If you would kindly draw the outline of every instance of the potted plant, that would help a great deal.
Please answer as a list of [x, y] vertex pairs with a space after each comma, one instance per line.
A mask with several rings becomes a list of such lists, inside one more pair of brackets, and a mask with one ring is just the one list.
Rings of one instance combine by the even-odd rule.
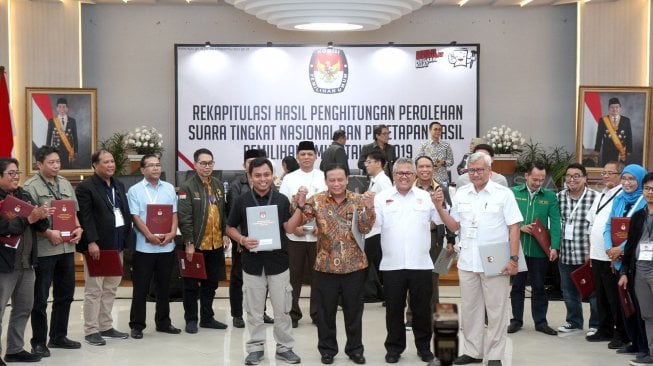
[[100, 149], [108, 150], [113, 156], [115, 163], [115, 175], [120, 175], [124, 174], [129, 162], [128, 155], [128, 150], [125, 143], [125, 139], [128, 133], [116, 132], [110, 137], [99, 142]]
[[567, 167], [571, 162], [575, 161], [575, 154], [568, 151], [563, 147], [559, 146], [554, 146], [546, 148], [539, 143], [533, 142], [531, 138], [529, 141], [522, 146], [522, 151], [518, 159], [517, 168], [517, 172], [525, 172], [530, 162], [539, 161], [544, 164], [547, 173], [551, 178], [553, 184], [557, 190], [562, 190], [564, 183], [564, 175]]

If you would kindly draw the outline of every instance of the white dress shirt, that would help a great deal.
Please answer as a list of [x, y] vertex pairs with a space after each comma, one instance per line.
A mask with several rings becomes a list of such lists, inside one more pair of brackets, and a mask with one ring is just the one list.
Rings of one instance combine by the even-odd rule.
[[613, 205], [614, 199], [618, 193], [622, 190], [622, 186], [618, 185], [610, 189], [604, 189], [598, 197], [594, 201], [587, 216], [587, 220], [590, 224], [590, 258], [593, 259], [607, 262], [611, 261], [606, 252], [604, 246], [604, 233], [610, 214]]
[[459, 244], [460, 255], [458, 261], [458, 268], [466, 271], [483, 272], [478, 247], [485, 244], [509, 242], [509, 233], [508, 226], [523, 221], [523, 217], [511, 190], [490, 180], [480, 192], [476, 192], [473, 184], [469, 184], [459, 188], [453, 198], [451, 213], [452, 218], [460, 224]]
[[[300, 169], [295, 171], [284, 176], [279, 192], [283, 194], [291, 201], [293, 197], [302, 185], [308, 189], [307, 199], [315, 194], [326, 190], [327, 188], [325, 183], [324, 174], [321, 170], [315, 169], [307, 173]], [[288, 240], [303, 242], [316, 242], [317, 238], [313, 231], [313, 233], [307, 233], [303, 236], [299, 236], [287, 233]]]
[[[382, 169], [376, 176], [370, 178], [370, 185], [367, 191], [373, 192], [377, 194], [385, 189], [392, 188], [392, 183], [388, 177]], [[373, 227], [369, 233], [365, 235], [365, 238], [369, 238], [373, 236], [381, 233], [381, 229], [376, 220]]]
[[414, 187], [404, 196], [397, 191], [396, 186], [385, 190], [375, 196], [376, 223], [381, 227], [381, 246], [383, 254], [379, 269], [384, 270], [414, 269], [421, 270], [434, 269], [429, 253], [431, 246], [431, 222], [438, 224], [443, 224], [427, 191]]

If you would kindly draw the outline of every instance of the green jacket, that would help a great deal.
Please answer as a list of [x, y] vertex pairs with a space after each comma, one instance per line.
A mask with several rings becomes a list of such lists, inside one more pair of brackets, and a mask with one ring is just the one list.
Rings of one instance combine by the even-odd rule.
[[[553, 191], [544, 188], [540, 189], [532, 199], [525, 183], [511, 188], [524, 219], [520, 225], [529, 225], [539, 217], [542, 223], [546, 228], [550, 224], [551, 248], [559, 251], [560, 245], [560, 235], [561, 231], [560, 214], [558, 202], [556, 195]], [[546, 256], [534, 237], [528, 233], [520, 232], [520, 240], [525, 256], [545, 258]]]
[[[208, 218], [208, 209], [207, 205], [208, 201], [207, 193], [199, 176], [195, 174], [181, 185], [179, 189], [178, 202], [178, 212], [179, 228], [182, 235], [183, 243], [192, 242], [196, 248], [200, 247], [206, 227], [206, 222]], [[218, 203], [222, 236], [226, 235], [226, 230], [227, 214], [225, 208], [225, 198], [222, 189], [222, 183], [212, 176], [212, 189], [218, 199]]]

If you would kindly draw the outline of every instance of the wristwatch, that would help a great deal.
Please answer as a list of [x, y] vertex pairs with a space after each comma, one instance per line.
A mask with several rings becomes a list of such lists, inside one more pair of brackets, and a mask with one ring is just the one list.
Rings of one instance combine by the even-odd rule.
[[519, 256], [517, 255], [512, 255], [514, 256], [510, 256], [510, 260], [514, 261], [516, 263], [520, 262], [519, 261]]

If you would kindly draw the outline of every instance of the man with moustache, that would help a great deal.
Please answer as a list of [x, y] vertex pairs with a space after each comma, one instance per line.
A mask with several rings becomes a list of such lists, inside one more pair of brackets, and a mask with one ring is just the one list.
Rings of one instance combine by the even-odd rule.
[[[484, 153], [491, 157], [493, 162], [494, 156], [494, 150], [491, 145], [485, 144], [479, 144], [473, 147], [473, 153], [480, 152]], [[490, 180], [505, 187], [508, 187], [508, 183], [506, 177], [499, 173], [491, 171]], [[471, 182], [468, 172], [463, 173], [465, 174], [460, 175], [456, 181], [456, 187], [459, 188]]]
[[229, 249], [231, 242], [226, 233], [226, 214], [222, 182], [212, 176], [213, 168], [215, 163], [212, 152], [204, 147], [194, 151], [194, 167], [197, 173], [184, 182], [179, 189], [178, 204], [178, 222], [185, 248], [187, 260], [192, 262], [195, 251], [203, 254], [207, 276], [203, 281], [191, 278], [184, 278], [183, 289], [184, 318], [186, 322], [185, 332], [193, 334], [198, 332], [198, 298], [200, 303], [199, 310], [199, 326], [203, 328], [216, 329], [226, 329], [227, 325], [214, 318], [213, 303], [219, 280], [225, 279], [225, 262], [224, 251]]
[[369, 191], [362, 195], [347, 191], [348, 180], [343, 166], [331, 165], [324, 173], [328, 190], [318, 193], [307, 199], [309, 192], [306, 187], [300, 187], [292, 202], [293, 215], [288, 226], [291, 231], [301, 224], [316, 220], [318, 236], [313, 288], [316, 293], [317, 307], [318, 346], [322, 364], [332, 364], [338, 351], [336, 320], [338, 305], [340, 300], [344, 317], [347, 337], [345, 352], [352, 361], [358, 364], [365, 364], [364, 349], [362, 342], [362, 322], [364, 287], [368, 262], [363, 249], [363, 238], [354, 235], [351, 228], [355, 224], [358, 233], [364, 234], [369, 232], [375, 221], [374, 194]]
[[[37, 236], [38, 256], [38, 265], [35, 269], [36, 279], [35, 278], [34, 305], [31, 315], [32, 337], [31, 341], [33, 353], [46, 357], [50, 355], [49, 347], [53, 348], [76, 349], [81, 347], [80, 343], [67, 338], [67, 331], [71, 304], [73, 300], [75, 288], [75, 265], [74, 260], [75, 246], [81, 238], [83, 230], [79, 224], [76, 213], [77, 205], [72, 212], [77, 227], [71, 232], [69, 241], [64, 241], [61, 231], [49, 228], [41, 235]], [[38, 173], [26, 181], [24, 187], [30, 194], [32, 198], [37, 204], [50, 206], [51, 200], [70, 200], [77, 201], [73, 187], [68, 180], [58, 174], [61, 167], [61, 162], [58, 148], [46, 145], [39, 148], [35, 155]], [[46, 344], [48, 333], [48, 317], [47, 312], [48, 300], [51, 285], [53, 296], [50, 330], [50, 341]]]
[[[118, 250], [121, 254], [124, 249], [132, 247], [133, 243], [132, 221], [124, 184], [114, 178], [115, 168], [115, 160], [109, 151], [102, 149], [92, 154], [91, 158], [94, 175], [87, 178], [76, 187], [76, 194], [79, 205], [78, 218], [83, 230], [83, 235], [77, 250], [81, 252], [87, 252], [93, 260], [102, 260], [100, 250]], [[90, 277], [88, 270], [88, 264], [85, 260], [84, 327], [85, 341], [91, 345], [102, 346], [106, 344], [105, 338], [127, 339], [129, 334], [116, 330], [113, 326], [112, 309], [117, 289], [123, 276], [100, 276]]]
[[[592, 204], [598, 196], [597, 192], [587, 187], [586, 182], [587, 176], [585, 167], [579, 163], [568, 164], [565, 175], [566, 189], [557, 193], [561, 216], [561, 224], [562, 236], [559, 259], [559, 268], [562, 292], [567, 312], [566, 317], [566, 323], [558, 327], [558, 331], [564, 333], [570, 333], [582, 330], [584, 322], [583, 318], [582, 299], [571, 278], [571, 273], [589, 260], [589, 224], [587, 220]], [[590, 323], [594, 320], [591, 315]]]
[[412, 312], [412, 326], [418, 355], [423, 362], [429, 362], [435, 357], [430, 349], [432, 333], [432, 314], [433, 262], [428, 254], [431, 248], [431, 224], [443, 224], [434, 207], [434, 198], [427, 192], [414, 186], [415, 178], [415, 167], [412, 160], [407, 158], [398, 158], [393, 168], [395, 187], [383, 191], [375, 195], [374, 206], [376, 221], [381, 228], [381, 244], [383, 254], [380, 269], [383, 273], [386, 304], [386, 322], [387, 336], [384, 344], [386, 349], [385, 359], [387, 363], [397, 363], [406, 346], [406, 332], [404, 328], [403, 313], [408, 293], [410, 292], [409, 306]]
[[604, 165], [601, 176], [604, 187], [600, 194], [594, 201], [590, 209], [587, 219], [590, 224], [590, 259], [592, 263], [592, 271], [595, 287], [599, 323], [595, 334], [586, 336], [586, 340], [591, 342], [604, 341], [610, 341], [607, 348], [618, 349], [630, 342], [625, 330], [617, 286], [618, 274], [613, 271], [611, 261], [604, 247], [604, 233], [615, 198], [622, 190], [620, 175], [624, 168], [623, 162], [613, 161]]
[[[243, 296], [242, 287], [243, 286], [241, 256], [242, 248], [238, 245], [231, 246], [232, 262], [229, 287], [229, 297], [232, 320], [232, 323], [235, 328], [244, 328], [245, 324], [243, 317]], [[242, 194], [250, 191], [251, 182], [248, 176], [249, 164], [256, 158], [263, 157], [267, 157], [266, 151], [262, 149], [250, 149], [245, 151], [243, 167], [245, 172], [236, 176], [229, 184], [229, 189], [227, 193], [226, 213], [230, 212], [232, 203]], [[264, 322], [272, 324], [275, 321], [264, 312]]]
[[[297, 227], [292, 233], [288, 233], [289, 240], [287, 249], [290, 263], [290, 282], [293, 288], [293, 304], [290, 313], [293, 328], [297, 327], [302, 315], [299, 302], [302, 286], [302, 279], [306, 273], [311, 278], [315, 263], [317, 238], [315, 234], [315, 222], [311, 221], [305, 225]], [[301, 186], [308, 190], [307, 197], [310, 197], [317, 193], [327, 189], [322, 171], [313, 167], [317, 157], [314, 143], [310, 141], [301, 141], [298, 145], [296, 158], [301, 168], [286, 175], [283, 180], [279, 191], [291, 201]], [[312, 290], [309, 308], [310, 315], [313, 323], [317, 323], [317, 305], [314, 292]], [[308, 267], [303, 265], [308, 262]]]
[[447, 184], [449, 181], [448, 168], [452, 166], [454, 162], [452, 149], [449, 143], [441, 140], [442, 132], [442, 127], [441, 123], [437, 121], [432, 121], [429, 126], [429, 130], [431, 135], [431, 141], [423, 142], [419, 147], [415, 156], [427, 156], [432, 160], [435, 169], [434, 174], [436, 181], [441, 184]]
[[[37, 263], [37, 255], [38, 249], [36, 232], [44, 233], [48, 229], [49, 224], [47, 218], [54, 211], [45, 205], [34, 207], [27, 217], [16, 216], [10, 219], [0, 214], [0, 236], [21, 236], [17, 243], [0, 243], [0, 314], [4, 314], [6, 307], [11, 299], [11, 312], [7, 329], [7, 349], [5, 355], [6, 362], [36, 362], [41, 360], [41, 355], [24, 351], [24, 331], [33, 306], [35, 276], [34, 267]], [[19, 186], [20, 174], [19, 163], [16, 159], [4, 157], [0, 159], [0, 201], [12, 196], [29, 204], [36, 205], [29, 193]], [[0, 360], [0, 366], [6, 366], [4, 361]], [[0, 328], [2, 322], [0, 317]]]
[[[463, 365], [483, 362], [484, 355], [488, 366], [502, 366], [501, 358], [504, 354], [507, 335], [505, 326], [508, 322], [507, 307], [510, 275], [514, 275], [518, 272], [519, 248], [519, 224], [523, 219], [511, 190], [490, 180], [491, 170], [491, 156], [477, 151], [470, 156], [468, 164], [468, 173], [472, 183], [459, 188], [454, 196], [450, 215], [443, 207], [444, 196], [440, 188], [436, 193], [436, 208], [445, 225], [452, 231], [460, 231], [458, 270], [462, 300], [461, 311], [462, 327], [464, 331], [464, 354], [454, 360], [453, 365]], [[478, 247], [485, 244], [508, 242], [510, 258], [502, 270], [503, 275], [486, 276], [483, 271]], [[489, 337], [487, 344], [489, 350], [485, 353], [485, 334]], [[484, 325], [484, 318], [487, 313], [487, 330]]]
[[[520, 272], [514, 276], [510, 296], [513, 316], [508, 327], [508, 333], [515, 333], [522, 327], [526, 285], [529, 275], [532, 289], [531, 304], [531, 309], [536, 331], [549, 335], [557, 335], [556, 331], [549, 326], [546, 318], [548, 307], [548, 300], [544, 280], [549, 263], [555, 261], [560, 245], [560, 214], [557, 198], [554, 192], [542, 187], [546, 178], [546, 168], [541, 162], [530, 162], [525, 175], [526, 183], [511, 188], [524, 219], [520, 228], [520, 240], [524, 253], [528, 271]], [[540, 220], [543, 226], [550, 232], [551, 248], [548, 256], [542, 249], [533, 235], [533, 224], [536, 219]]]
[[[245, 296], [245, 306], [248, 314], [247, 321], [250, 338], [245, 345], [248, 355], [245, 360], [245, 365], [257, 365], [263, 360], [266, 334], [263, 317], [267, 291], [269, 291], [275, 317], [274, 330], [273, 334], [276, 342], [276, 358], [291, 364], [301, 363], [301, 359], [293, 351], [294, 342], [291, 318], [287, 310], [287, 304], [291, 293], [288, 255], [285, 249], [287, 240], [285, 234], [289, 232], [290, 207], [289, 200], [283, 195], [272, 189], [273, 176], [272, 165], [267, 158], [256, 158], [249, 165], [248, 171], [252, 184], [250, 194], [242, 194], [233, 202], [227, 226], [227, 232], [242, 248], [243, 283]], [[282, 249], [267, 251], [256, 251], [261, 238], [249, 237], [247, 207], [274, 206], [278, 216], [278, 226]]]
[[367, 155], [375, 149], [384, 153], [386, 160], [386, 164], [383, 168], [387, 176], [391, 178], [391, 168], [397, 158], [395, 152], [394, 145], [388, 143], [390, 139], [390, 132], [387, 126], [383, 124], [374, 126], [373, 130], [374, 142], [363, 146], [360, 152], [360, 157], [357, 164], [359, 169], [364, 172], [365, 167], [364, 162]]
[[[136, 245], [132, 256], [133, 280], [133, 292], [130, 316], [131, 337], [135, 339], [143, 339], [143, 330], [146, 326], [146, 298], [149, 291], [152, 278], [155, 278], [156, 290], [156, 300], [155, 317], [156, 331], [171, 334], [178, 334], [182, 331], [172, 325], [170, 317], [169, 294], [171, 273], [176, 259], [174, 253], [175, 244], [173, 239], [176, 235], [178, 223], [177, 210], [177, 199], [175, 189], [171, 184], [160, 179], [162, 168], [159, 157], [153, 154], [146, 154], [141, 158], [140, 167], [144, 179], [131, 187], [128, 192], [129, 205], [136, 235]], [[172, 225], [167, 233], [152, 233], [147, 226], [148, 204], [172, 204]]]

